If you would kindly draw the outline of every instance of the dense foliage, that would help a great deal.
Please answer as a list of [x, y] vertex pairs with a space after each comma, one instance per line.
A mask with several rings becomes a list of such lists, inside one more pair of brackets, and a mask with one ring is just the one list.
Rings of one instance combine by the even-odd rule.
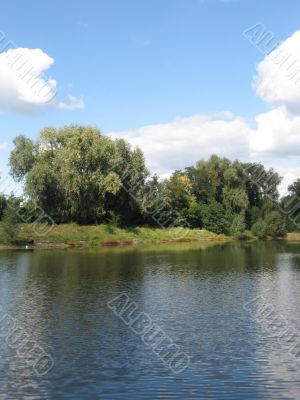
[[[123, 140], [113, 141], [107, 137], [101, 135], [96, 128], [71, 125], [63, 129], [46, 128], [40, 134], [38, 141], [34, 143], [30, 140], [20, 136], [14, 140], [15, 147], [10, 156], [10, 164], [13, 177], [20, 181], [25, 179], [25, 194], [42, 208], [56, 223], [74, 221], [80, 224], [93, 224], [103, 221], [111, 210], [121, 215], [126, 223], [131, 223], [140, 218], [139, 208], [137, 203], [123, 187], [121, 178], [126, 171], [126, 182], [132, 189], [132, 195], [138, 199], [140, 189], [148, 174], [144, 162], [144, 157], [140, 150], [131, 150], [129, 145]], [[140, 186], [135, 186], [138, 181]]]
[[2, 235], [7, 243], [13, 243], [15, 240], [17, 236], [19, 230], [18, 217], [17, 213], [15, 209], [10, 207], [7, 207], [4, 211], [1, 226]]
[[[286, 232], [286, 221], [289, 228], [294, 230], [295, 226], [282, 211], [286, 204], [300, 195], [300, 179], [290, 186], [290, 196], [280, 200], [278, 188], [282, 178], [272, 169], [266, 170], [263, 165], [256, 163], [242, 163], [213, 155], [207, 160], [200, 160], [196, 164], [181, 171], [176, 171], [167, 179], [161, 180], [156, 176], [150, 177], [145, 164], [143, 153], [138, 149], [133, 149], [123, 140], [114, 140], [102, 135], [95, 127], [71, 125], [61, 129], [49, 127], [41, 131], [37, 142], [20, 135], [14, 141], [14, 147], [10, 157], [11, 173], [15, 180], [24, 182], [26, 200], [24, 210], [30, 208], [30, 204], [36, 204], [57, 223], [75, 222], [81, 224], [114, 223], [122, 226], [143, 225], [158, 227], [186, 226], [193, 228], [204, 228], [216, 233], [224, 233], [243, 238], [246, 230], [250, 230], [260, 238], [283, 236]], [[2, 217], [8, 200], [0, 196], [0, 218]]]

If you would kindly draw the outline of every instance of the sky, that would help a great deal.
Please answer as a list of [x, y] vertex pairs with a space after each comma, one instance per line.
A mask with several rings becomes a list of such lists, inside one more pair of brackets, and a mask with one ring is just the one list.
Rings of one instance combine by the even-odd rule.
[[174, 169], [181, 169], [213, 154], [246, 161], [259, 162], [276, 169], [283, 177], [280, 193], [285, 194], [288, 185], [300, 175], [300, 2], [296, 0], [104, 0], [69, 1], [47, 0], [42, 2], [10, 0], [1, 5], [0, 24], [0, 171], [3, 178], [8, 174], [8, 159], [14, 137], [21, 134], [36, 140], [40, 130], [46, 126], [62, 127], [71, 123], [93, 125], [112, 138], [122, 137], [143, 150], [150, 171], [165, 177]]

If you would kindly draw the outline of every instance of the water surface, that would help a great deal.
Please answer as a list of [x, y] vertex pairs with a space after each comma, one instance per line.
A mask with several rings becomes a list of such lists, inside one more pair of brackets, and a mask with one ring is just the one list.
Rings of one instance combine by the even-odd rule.
[[[300, 399], [300, 362], [288, 352], [292, 344], [296, 345], [296, 335], [291, 339], [294, 343], [284, 345], [265, 327], [269, 320], [260, 318], [244, 305], [257, 296], [262, 296], [267, 305], [273, 306], [275, 314], [285, 319], [294, 332], [300, 331], [300, 245], [281, 242], [237, 243], [208, 246], [197, 244], [160, 245], [97, 250], [0, 251], [0, 294], [1, 316], [7, 314], [55, 360], [54, 368], [44, 376], [37, 375], [26, 356], [20, 357], [7, 338], [8, 328], [0, 324], [0, 399], [229, 399]], [[189, 366], [181, 373], [175, 375], [107, 305], [109, 301], [124, 292], [191, 358]]]

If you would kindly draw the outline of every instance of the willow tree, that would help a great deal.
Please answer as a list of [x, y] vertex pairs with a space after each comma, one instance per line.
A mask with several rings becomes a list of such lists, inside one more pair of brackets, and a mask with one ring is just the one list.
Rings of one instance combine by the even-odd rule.
[[[125, 180], [131, 184], [133, 180], [143, 180], [147, 174], [142, 153], [137, 150], [132, 150], [128, 144], [123, 141], [122, 145], [126, 147], [126, 153], [120, 151], [120, 141], [115, 141], [101, 134], [96, 127], [71, 125], [61, 129], [49, 127], [42, 130], [36, 142], [19, 135], [14, 141], [15, 147], [10, 156], [11, 173], [16, 180], [23, 181], [26, 195], [37, 204], [57, 222], [66, 222], [73, 221], [82, 224], [91, 224], [104, 220], [107, 210], [114, 198], [117, 198], [124, 188]], [[129, 171], [124, 178], [124, 170]], [[132, 197], [136, 194], [133, 188]]]

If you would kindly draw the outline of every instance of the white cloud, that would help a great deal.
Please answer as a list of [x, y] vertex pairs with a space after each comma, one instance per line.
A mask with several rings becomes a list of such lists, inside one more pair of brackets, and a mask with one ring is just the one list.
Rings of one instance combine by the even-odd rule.
[[284, 41], [272, 52], [263, 59], [257, 66], [256, 87], [255, 85], [256, 92], [260, 97], [273, 107], [270, 111], [261, 114], [255, 117], [256, 124], [256, 128], [250, 140], [250, 155], [259, 159], [266, 159], [273, 160], [273, 166], [283, 174], [284, 178], [283, 186], [287, 187], [292, 181], [290, 180], [300, 176], [300, 170], [298, 160], [300, 153], [300, 31], [298, 31]]
[[283, 105], [268, 112], [261, 114], [256, 117], [257, 127], [251, 138], [250, 145], [251, 154], [254, 156], [270, 156], [283, 157], [300, 156], [300, 116], [292, 113]]
[[47, 79], [44, 74], [54, 63], [54, 59], [39, 49], [15, 48], [17, 49], [10, 49], [5, 52], [0, 53], [0, 113], [28, 113], [43, 109], [69, 109], [82, 108], [84, 105], [82, 100], [69, 95], [69, 101], [65, 103], [57, 100], [57, 82], [53, 79]]
[[241, 118], [235, 116], [228, 112], [224, 112], [210, 116], [203, 115], [184, 118], [178, 118], [169, 123], [145, 126], [135, 130], [124, 132], [113, 132], [108, 135], [114, 138], [121, 137], [129, 141], [132, 145], [140, 147], [144, 151], [149, 168], [154, 172], [165, 175], [175, 169], [183, 168], [190, 165], [201, 158], [207, 158], [213, 153], [233, 158], [244, 157], [249, 154], [249, 138], [251, 130], [245, 121]]
[[84, 108], [84, 102], [82, 98], [79, 99], [79, 98], [69, 95], [68, 96], [69, 103], [58, 102], [57, 104], [57, 108], [59, 108], [63, 110], [68, 110], [79, 109]]
[[0, 151], [4, 149], [5, 149], [6, 145], [5, 143], [0, 143]]
[[285, 105], [293, 111], [300, 112], [300, 31], [296, 31], [294, 34], [283, 42], [260, 62], [257, 67], [257, 74], [254, 79], [256, 92], [260, 97], [268, 103], [278, 105]]
[[290, 167], [277, 165], [276, 171], [278, 172], [280, 176], [284, 177], [283, 181], [282, 182], [279, 187], [279, 191], [282, 196], [287, 194], [288, 192], [288, 186], [292, 184], [294, 181], [300, 177], [300, 167], [299, 163], [294, 163], [294, 166], [288, 166]]

